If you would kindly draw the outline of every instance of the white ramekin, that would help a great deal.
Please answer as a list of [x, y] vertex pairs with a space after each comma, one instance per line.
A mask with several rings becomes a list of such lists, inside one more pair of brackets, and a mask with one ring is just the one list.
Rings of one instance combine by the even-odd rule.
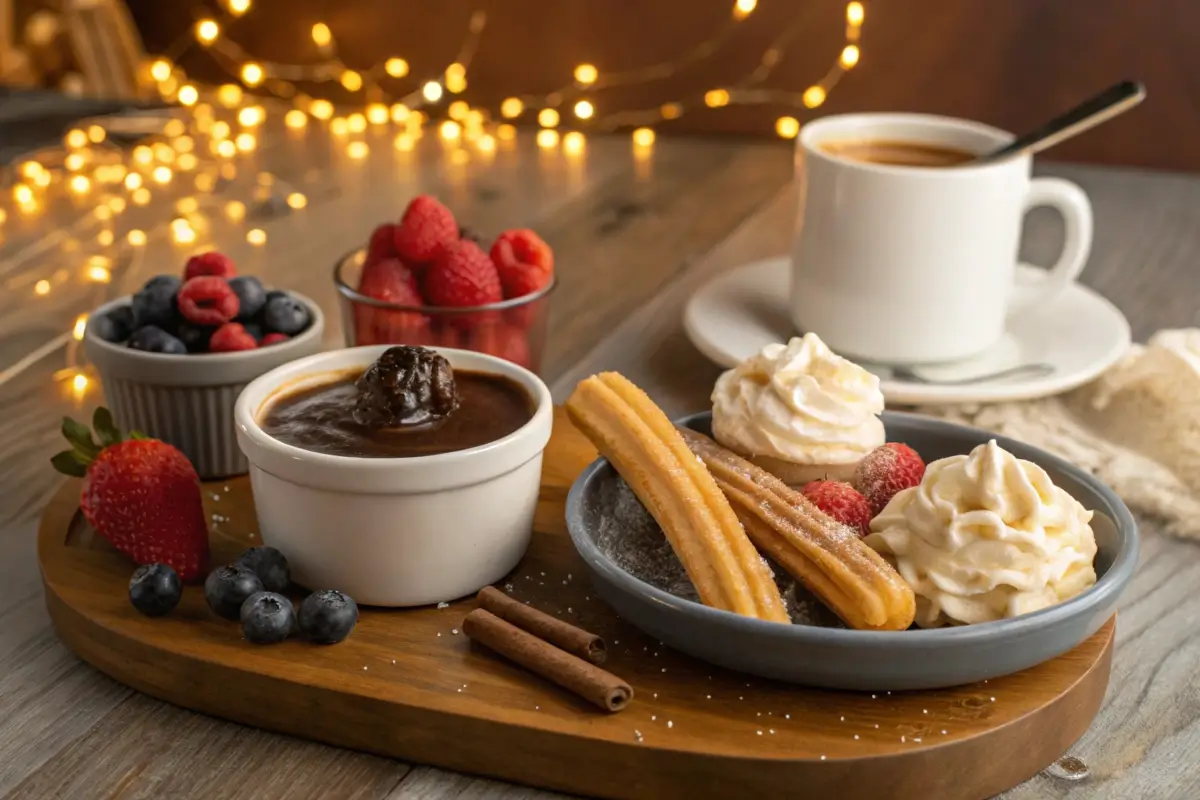
[[[308, 328], [288, 341], [258, 349], [239, 352], [183, 355], [146, 352], [102, 340], [88, 326], [83, 341], [85, 354], [99, 374], [108, 405], [121, 429], [139, 431], [174, 445], [190, 459], [202, 480], [245, 474], [249, 466], [238, 447], [233, 422], [233, 408], [239, 394], [253, 379], [281, 365], [321, 350], [324, 327], [324, 315], [313, 301], [292, 291], [288, 293], [307, 307], [313, 318]], [[99, 307], [89, 316], [99, 316], [131, 302], [127, 295]]]
[[547, 386], [534, 373], [504, 360], [480, 353], [437, 348], [455, 368], [497, 374], [512, 379], [529, 393], [536, 406], [532, 419], [512, 434], [482, 446], [452, 453], [408, 458], [361, 458], [317, 453], [280, 442], [266, 434], [257, 422], [277, 399], [289, 393], [329, 382], [345, 370], [368, 367], [388, 345], [351, 348], [319, 354], [279, 367], [249, 384], [235, 403], [235, 423], [239, 445], [247, 457], [261, 536], [288, 557], [295, 581], [310, 589], [332, 588], [346, 592], [360, 604], [395, 607], [425, 605], [464, 597], [501, 578], [515, 567], [528, 548], [539, 491], [542, 457], [552, 431], [553, 405]]

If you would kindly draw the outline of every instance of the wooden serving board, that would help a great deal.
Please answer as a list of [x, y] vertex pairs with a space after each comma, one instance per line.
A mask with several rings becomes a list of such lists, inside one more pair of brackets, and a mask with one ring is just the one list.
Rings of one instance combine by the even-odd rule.
[[[573, 478], [596, 454], [561, 413], [546, 458], [535, 536], [527, 557], [501, 585], [529, 604], [602, 634], [609, 641], [609, 669], [630, 681], [637, 694], [625, 712], [608, 715], [467, 641], [460, 626], [473, 601], [416, 610], [365, 610], [353, 635], [339, 646], [318, 646], [295, 640], [264, 648], [243, 642], [238, 627], [209, 613], [200, 587], [188, 587], [179, 609], [162, 619], [139, 616], [126, 599], [132, 564], [96, 536], [77, 513], [78, 481], [65, 485], [45, 512], [39, 535], [39, 556], [50, 614], [62, 641], [82, 658], [124, 684], [178, 705], [234, 721], [397, 758], [579, 794], [621, 798], [673, 798], [779, 796], [825, 798], [986, 798], [1027, 779], [1059, 757], [1087, 728], [1102, 702], [1110, 673], [1114, 621], [1069, 654], [1018, 675], [951, 690], [876, 695], [803, 689], [732, 673], [672, 652], [620, 620], [595, 596], [565, 532], [562, 506]], [[215, 560], [222, 564], [259, 539], [248, 480], [206, 484]]]

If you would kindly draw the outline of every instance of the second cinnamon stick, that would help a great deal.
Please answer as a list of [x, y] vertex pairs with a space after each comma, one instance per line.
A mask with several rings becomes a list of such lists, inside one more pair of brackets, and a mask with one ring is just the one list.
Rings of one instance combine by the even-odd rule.
[[578, 657], [598, 665], [606, 661], [606, 645], [601, 637], [544, 613], [514, 599], [492, 586], [486, 586], [476, 595], [479, 607], [487, 610], [496, 616]]
[[624, 680], [586, 661], [568, 653], [496, 616], [485, 609], [475, 609], [465, 617], [462, 631], [471, 639], [604, 709], [613, 712], [622, 710], [632, 698], [633, 690]]

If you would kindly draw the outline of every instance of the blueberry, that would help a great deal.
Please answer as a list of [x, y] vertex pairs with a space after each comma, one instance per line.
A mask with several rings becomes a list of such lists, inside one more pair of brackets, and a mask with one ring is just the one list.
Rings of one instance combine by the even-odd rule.
[[213, 612], [226, 619], [238, 620], [241, 606], [250, 595], [263, 590], [262, 582], [251, 570], [236, 566], [222, 566], [211, 572], [206, 579], [204, 586], [206, 599]]
[[264, 303], [267, 303], [277, 297], [286, 297], [290, 296], [284, 291], [280, 290], [268, 290], [265, 295]]
[[185, 321], [180, 323], [177, 329], [177, 337], [185, 346], [189, 353], [203, 353], [208, 352], [210, 339], [216, 328], [209, 326], [204, 326]]
[[243, 324], [243, 326], [247, 332], [257, 341], [261, 341], [264, 335], [262, 326], [260, 324], [253, 322], [247, 322]]
[[173, 354], [187, 354], [187, 348], [181, 340], [154, 325], [147, 325], [134, 331], [128, 341], [127, 346], [134, 349], [150, 352]]
[[119, 343], [128, 339], [134, 329], [134, 318], [132, 310], [129, 306], [121, 306], [105, 314], [97, 315], [89, 318], [87, 325], [89, 331], [102, 340], [114, 343]]
[[132, 308], [136, 327], [154, 325], [163, 328], [172, 328], [177, 322], [178, 312], [176, 302], [176, 295], [181, 285], [181, 281], [173, 276], [163, 275], [151, 279], [132, 298]]
[[281, 592], [286, 589], [290, 582], [290, 568], [286, 558], [278, 549], [268, 546], [262, 546], [248, 549], [238, 557], [234, 565], [251, 570], [258, 576], [265, 589], [271, 592]]
[[281, 642], [291, 633], [295, 624], [295, 615], [293, 606], [289, 599], [278, 593], [266, 591], [260, 591], [249, 596], [242, 604], [239, 613], [244, 639], [255, 644], [271, 644]]
[[266, 331], [282, 333], [290, 336], [294, 336], [302, 331], [309, 325], [311, 317], [309, 310], [306, 306], [288, 295], [284, 294], [269, 299], [263, 312], [263, 320]]
[[144, 615], [151, 617], [158, 617], [167, 614], [177, 606], [182, 596], [182, 584], [178, 575], [171, 566], [161, 563], [153, 563], [138, 567], [133, 574], [129, 586], [129, 599], [133, 606]]
[[267, 294], [261, 283], [257, 278], [249, 276], [239, 276], [229, 280], [228, 284], [238, 298], [239, 302], [239, 311], [234, 320], [244, 322], [257, 315], [267, 302]]
[[321, 644], [333, 644], [343, 641], [350, 633], [358, 620], [358, 609], [354, 600], [342, 592], [327, 589], [313, 592], [301, 604], [298, 615], [298, 626], [301, 632], [312, 641]]

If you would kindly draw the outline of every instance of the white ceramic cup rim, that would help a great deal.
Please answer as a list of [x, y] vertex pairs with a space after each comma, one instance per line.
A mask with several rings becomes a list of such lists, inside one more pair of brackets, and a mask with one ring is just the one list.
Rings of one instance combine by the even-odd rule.
[[[1018, 165], [1023, 169], [1032, 159], [1027, 154], [976, 165], [972, 164], [932, 169], [927, 167], [872, 163], [848, 159], [828, 153], [820, 148], [820, 143], [840, 138], [883, 136], [920, 143], [949, 144], [935, 139], [923, 139], [917, 131], [941, 131], [978, 140], [996, 148], [1014, 141], [1014, 133], [976, 121], [939, 115], [908, 113], [867, 113], [824, 116], [803, 125], [797, 140], [807, 159], [816, 159], [841, 168], [884, 175], [919, 177], [931, 180], [957, 180], [970, 179], [986, 172], [1010, 169]], [[890, 127], [911, 129], [915, 132], [910, 139], [882, 130]]]
[[429, 347], [447, 357], [456, 368], [476, 369], [510, 378], [528, 392], [535, 403], [534, 414], [522, 427], [500, 439], [472, 448], [434, 455], [399, 458], [370, 458], [321, 453], [281, 442], [265, 432], [257, 421], [281, 386], [309, 377], [304, 386], [320, 385], [319, 377], [369, 365], [393, 344], [354, 347], [315, 354], [283, 365], [253, 380], [239, 395], [233, 412], [241, 446], [251, 464], [282, 478], [316, 488], [367, 493], [412, 493], [434, 491], [481, 482], [516, 468], [541, 452], [548, 443], [553, 420], [553, 400], [547, 385], [532, 372], [507, 360], [474, 351], [436, 347]]

